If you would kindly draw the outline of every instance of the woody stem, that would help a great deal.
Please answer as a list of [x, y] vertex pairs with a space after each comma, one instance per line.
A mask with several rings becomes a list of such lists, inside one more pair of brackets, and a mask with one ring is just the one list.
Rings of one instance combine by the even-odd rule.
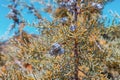
[[77, 47], [78, 45], [77, 40], [75, 38], [74, 48], [74, 52], [75, 64], [75, 73], [74, 74], [75, 80], [79, 80], [78, 75], [78, 60], [79, 62], [78, 53]]

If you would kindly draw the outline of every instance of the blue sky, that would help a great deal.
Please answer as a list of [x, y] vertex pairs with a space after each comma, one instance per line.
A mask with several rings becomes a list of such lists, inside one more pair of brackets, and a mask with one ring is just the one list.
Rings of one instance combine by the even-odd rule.
[[120, 0], [114, 0], [113, 2], [109, 2], [104, 8], [103, 10], [103, 14], [106, 15], [110, 16], [109, 11], [110, 10], [112, 10], [114, 13], [115, 11], [120, 14]]
[[[115, 0], [112, 2], [110, 2], [106, 5], [105, 6], [103, 10], [103, 16], [105, 16], [112, 21], [113, 19], [113, 14], [117, 14], [116, 13], [120, 15], [120, 0]], [[116, 19], [118, 20], [116, 21], [119, 21], [120, 23], [120, 17]], [[112, 15], [110, 12], [111, 10], [113, 13]]]
[[[7, 6], [9, 3], [10, 5], [9, 0], [0, 0], [0, 40], [5, 40], [9, 38], [14, 35], [14, 33], [17, 28], [13, 30], [13, 31], [8, 34], [8, 33], [7, 30], [8, 32], [10, 25], [14, 22], [6, 17], [8, 13], [10, 10], [10, 8], [9, 10]], [[23, 15], [26, 21], [27, 20], [29, 22], [31, 22], [36, 19], [35, 18], [33, 15], [34, 14], [30, 14], [26, 13], [28, 11], [25, 9], [24, 8], [23, 12], [24, 10]], [[24, 28], [25, 31], [31, 34], [39, 34], [39, 33], [36, 28], [27, 26]], [[47, 15], [49, 14], [42, 11], [41, 12], [40, 14], [45, 18], [51, 19], [49, 15]], [[41, 9], [45, 6], [43, 5], [39, 5], [39, 3], [35, 2], [34, 3], [35, 7], [38, 8], [40, 9], [38, 10], [43, 10]], [[28, 2], [30, 1], [28, 0], [24, 0]]]
[[[12, 20], [10, 20], [6, 17], [8, 12], [9, 12], [9, 10], [6, 6], [8, 5], [6, 4], [9, 4], [8, 0], [0, 0], [0, 39], [4, 39], [3, 38], [5, 39], [12, 36], [14, 32], [14, 31], [11, 33], [7, 34], [7, 32], [5, 31], [7, 31], [9, 27], [12, 22]], [[119, 3], [120, 5], [120, 0], [114, 0], [114, 1], [106, 5], [103, 10], [103, 15], [109, 17], [111, 19], [112, 19], [111, 14], [108, 12], [111, 10], [114, 12], [118, 12], [116, 13], [120, 14], [120, 7]], [[28, 26], [24, 28], [25, 31], [31, 34], [34, 33], [34, 34], [38, 34], [38, 33], [37, 29], [33, 27], [28, 27]], [[34, 17], [29, 14], [23, 13], [25, 14], [24, 17], [29, 20], [34, 20]], [[48, 14], [44, 12], [41, 13], [43, 17], [44, 16], [46, 18], [50, 18], [50, 16], [48, 16]], [[37, 3], [35, 3], [35, 5], [40, 5]], [[40, 8], [44, 7], [42, 6], [42, 4]]]

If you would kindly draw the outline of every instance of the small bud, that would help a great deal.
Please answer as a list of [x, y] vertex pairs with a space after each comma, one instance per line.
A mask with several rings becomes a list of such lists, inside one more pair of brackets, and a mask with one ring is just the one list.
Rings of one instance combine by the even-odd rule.
[[55, 42], [52, 46], [52, 47], [49, 52], [49, 54], [54, 55], [63, 54], [64, 53], [64, 49], [62, 48], [61, 48], [60, 44], [56, 43]]
[[69, 9], [71, 6], [72, 5], [70, 1], [69, 0], [66, 4], [66, 8]]
[[68, 18], [66, 17], [64, 17], [60, 19], [61, 24], [62, 23], [66, 23], [64, 22], [68, 21]]
[[77, 1], [75, 0], [70, 0], [71, 3], [75, 3]]
[[101, 4], [92, 2], [91, 5], [96, 8], [100, 10], [103, 9], [103, 5]]
[[76, 0], [70, 0], [70, 2], [72, 5], [72, 6], [76, 4]]
[[60, 48], [60, 44], [56, 43], [55, 42], [52, 46], [53, 49], [57, 49]]
[[15, 12], [14, 14], [12, 11], [10, 11], [7, 16], [7, 17], [11, 19], [12, 18], [15, 16]]
[[65, 7], [66, 6], [65, 2], [61, 2], [59, 3], [60, 7]]
[[94, 8], [96, 5], [96, 3], [92, 2], [91, 4]]
[[99, 9], [103, 9], [103, 5], [99, 4], [97, 4], [97, 8]]
[[64, 53], [64, 49], [62, 47], [61, 50], [57, 53], [59, 54], [63, 54]]
[[72, 24], [70, 27], [70, 31], [75, 31], [76, 30], [76, 26]]
[[17, 15], [17, 14], [20, 15], [19, 11], [15, 8], [13, 8], [12, 11], [13, 13]]

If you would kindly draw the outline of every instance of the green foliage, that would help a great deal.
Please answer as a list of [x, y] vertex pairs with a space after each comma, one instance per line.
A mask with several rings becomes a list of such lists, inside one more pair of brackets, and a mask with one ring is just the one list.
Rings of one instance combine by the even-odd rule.
[[[42, 18], [43, 22], [35, 25], [33, 25], [39, 29], [43, 28], [40, 36], [36, 36], [30, 35], [21, 30], [21, 34], [20, 34], [9, 40], [9, 45], [5, 46], [7, 48], [7, 52], [1, 52], [0, 58], [4, 63], [4, 64], [0, 62], [1, 67], [0, 68], [0, 77], [1, 79], [20, 80], [84, 80], [82, 79], [89, 80], [108, 80], [109, 78], [114, 79], [119, 79], [120, 75], [120, 49], [119, 51], [120, 45], [120, 39], [119, 32], [120, 34], [120, 29], [119, 25], [115, 27], [105, 28], [104, 29], [103, 24], [98, 22], [98, 19], [100, 19], [100, 10], [97, 10], [89, 5], [88, 5], [83, 8], [81, 13], [77, 15], [77, 20], [74, 20], [74, 15], [69, 12], [65, 8], [59, 9], [54, 13], [56, 18], [54, 18], [53, 22], [50, 22]], [[60, 44], [63, 49], [65, 50], [64, 54], [52, 55], [49, 54], [52, 44], [56, 42]], [[59, 22], [59, 20], [64, 17], [68, 19], [65, 23]], [[103, 0], [102, 0], [98, 0], [102, 2], [107, 2]], [[74, 29], [71, 29], [71, 25], [72, 27]], [[112, 74], [110, 75], [107, 74]]]

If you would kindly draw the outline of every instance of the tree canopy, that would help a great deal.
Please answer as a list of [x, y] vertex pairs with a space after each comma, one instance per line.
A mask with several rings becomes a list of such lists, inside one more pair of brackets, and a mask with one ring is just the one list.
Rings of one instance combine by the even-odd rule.
[[[19, 29], [19, 30], [15, 36], [0, 46], [1, 51], [0, 54], [1, 59], [0, 66], [1, 64], [0, 73], [0, 78], [5, 80], [7, 79], [16, 80], [14, 79], [23, 80], [98, 80], [107, 80], [112, 79], [112, 80], [120, 78], [120, 49], [119, 51], [120, 45], [120, 34], [119, 36], [120, 30], [120, 25], [111, 25], [111, 27], [105, 27], [105, 21], [102, 16], [102, 9], [104, 8], [105, 4], [111, 1], [112, 0], [56, 0], [55, 3], [59, 6], [55, 7], [51, 4], [47, 5], [43, 10], [52, 15], [53, 19], [54, 20], [50, 21], [42, 17], [39, 11], [34, 4], [35, 3], [28, 4], [28, 3], [21, 0], [12, 0], [11, 4], [7, 6], [11, 10], [7, 17], [13, 20], [13, 24], [11, 28], [11, 29], [17, 27], [17, 24]], [[29, 14], [33, 14], [38, 22], [36, 24], [35, 22], [29, 23], [23, 18], [21, 8], [26, 8], [31, 13]], [[36, 27], [40, 31], [40, 35], [31, 35], [22, 30], [27, 25]], [[48, 3], [43, 0], [30, 0], [33, 2], [37, 2], [37, 3], [46, 5]], [[22, 6], [20, 8], [16, 8], [20, 6]], [[4, 48], [5, 50], [2, 49]]]

